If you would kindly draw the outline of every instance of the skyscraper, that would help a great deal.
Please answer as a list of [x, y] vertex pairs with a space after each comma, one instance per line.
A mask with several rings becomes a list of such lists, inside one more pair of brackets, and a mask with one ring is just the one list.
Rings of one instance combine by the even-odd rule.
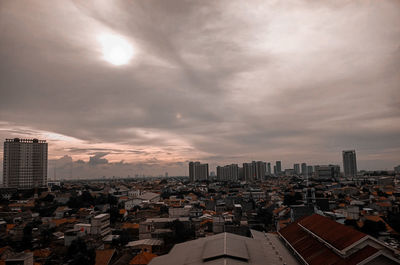
[[206, 180], [210, 179], [209, 178], [209, 171], [208, 164], [202, 164], [199, 162], [189, 162], [189, 178], [191, 182]]
[[31, 139], [22, 139], [17, 138], [13, 139], [7, 139], [4, 143], [3, 172], [3, 183], [5, 187], [20, 188], [25, 188], [42, 187], [47, 185], [47, 171], [48, 149], [48, 145], [45, 140]]
[[253, 164], [255, 164], [255, 176], [256, 180], [263, 180], [265, 179], [266, 171], [266, 162], [260, 161], [256, 161], [258, 162], [253, 161]]
[[272, 174], [271, 169], [271, 164], [269, 161], [267, 164], [267, 174], [270, 175]]
[[346, 150], [342, 152], [343, 160], [343, 164], [344, 176], [347, 177], [355, 177], [357, 174], [357, 168], [356, 155], [355, 150]]
[[281, 165], [281, 161], [276, 161], [276, 170], [278, 175], [280, 175], [282, 172]]
[[294, 164], [294, 172], [298, 177], [300, 174], [300, 164]]
[[243, 163], [243, 176], [245, 181], [253, 181], [255, 178], [255, 169], [252, 163]]
[[308, 167], [307, 165], [307, 176], [312, 176], [314, 171], [313, 166], [309, 165]]
[[302, 163], [301, 166], [301, 174], [304, 176], [308, 176], [307, 168], [307, 164], [306, 163]]

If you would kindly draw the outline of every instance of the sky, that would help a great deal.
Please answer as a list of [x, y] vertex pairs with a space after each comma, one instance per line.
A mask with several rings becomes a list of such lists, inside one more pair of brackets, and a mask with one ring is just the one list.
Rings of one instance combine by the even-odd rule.
[[[329, 0], [325, 1], [293, 0], [284, 1], [260, 0], [235, 1], [227, 0], [216, 1], [148, 0], [144, 1], [100, 0], [93, 2], [80, 0], [64, 1], [14, 0], [0, 2], [0, 139], [19, 137], [45, 139], [49, 144], [49, 178], [66, 177], [133, 176], [137, 174], [160, 175], [188, 175], [187, 162], [193, 160], [209, 163], [211, 169], [219, 165], [257, 160], [270, 161], [282, 160], [284, 168], [291, 168], [295, 162], [313, 164], [341, 164], [341, 150], [356, 149], [359, 169], [391, 169], [400, 163], [400, 2], [396, 0]], [[108, 61], [107, 42], [116, 43], [128, 48], [122, 51], [123, 62], [119, 66]]]

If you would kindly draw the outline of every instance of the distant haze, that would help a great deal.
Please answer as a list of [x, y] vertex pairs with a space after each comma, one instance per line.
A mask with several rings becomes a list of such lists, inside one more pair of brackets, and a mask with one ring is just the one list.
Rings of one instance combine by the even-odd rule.
[[[316, 164], [341, 163], [341, 150], [356, 149], [359, 169], [391, 169], [400, 163], [400, 0], [367, 1], [355, 0], [312, 1], [304, 0], [282, 1], [213, 1], [149, 0], [143, 1], [101, 0], [90, 3], [82, 0], [64, 1], [40, 1], [20, 0], [0, 2], [0, 139], [18, 137], [46, 139], [49, 143], [49, 176], [95, 177], [151, 174], [188, 175], [187, 160], [197, 160], [210, 163], [211, 171], [217, 164], [238, 163], [254, 160], [270, 161], [283, 160], [283, 168], [293, 167], [294, 162]], [[122, 50], [113, 51], [113, 40], [118, 40]], [[109, 43], [99, 42], [104, 36]]]

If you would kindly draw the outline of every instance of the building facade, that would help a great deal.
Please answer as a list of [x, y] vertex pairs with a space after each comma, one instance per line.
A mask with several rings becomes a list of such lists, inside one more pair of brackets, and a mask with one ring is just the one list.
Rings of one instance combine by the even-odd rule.
[[347, 177], [355, 177], [357, 174], [357, 169], [356, 154], [355, 150], [348, 150], [342, 152], [343, 160], [343, 164], [344, 176]]
[[232, 165], [228, 165], [221, 167], [222, 166], [217, 166], [217, 179], [220, 181], [229, 181], [234, 182], [238, 181], [239, 177], [239, 168], [237, 164], [230, 164]]
[[3, 170], [3, 184], [5, 187], [18, 188], [24, 188], [45, 187], [47, 184], [47, 172], [48, 150], [48, 145], [45, 140], [31, 139], [24, 139], [17, 138], [13, 139], [7, 139], [4, 143]]
[[317, 165], [314, 167], [315, 171], [315, 177], [319, 180], [329, 180], [333, 179], [337, 180], [340, 176], [340, 166], [338, 165]]

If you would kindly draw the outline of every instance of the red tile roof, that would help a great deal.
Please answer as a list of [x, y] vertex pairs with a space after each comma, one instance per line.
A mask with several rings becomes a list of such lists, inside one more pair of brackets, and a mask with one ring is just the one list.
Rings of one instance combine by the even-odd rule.
[[108, 265], [110, 262], [115, 252], [115, 249], [107, 249], [103, 250], [96, 250], [96, 256], [95, 265]]
[[337, 249], [342, 250], [346, 248], [354, 243], [367, 236], [367, 235], [352, 228], [338, 223], [326, 217], [316, 214], [312, 215], [302, 219], [298, 223], [302, 226], [328, 243]]
[[132, 259], [129, 264], [132, 265], [146, 265], [154, 258], [158, 256], [152, 253], [145, 252], [141, 252]]
[[[297, 253], [310, 265], [317, 265], [321, 264], [328, 265], [354, 265], [367, 258], [375, 254], [378, 250], [370, 246], [367, 246], [346, 258], [339, 255], [314, 237], [300, 226], [299, 223], [303, 221], [309, 221], [306, 219], [319, 219], [319, 217], [310, 216], [287, 226], [279, 231], [279, 232]], [[329, 226], [324, 228], [329, 230]], [[322, 217], [327, 220], [330, 218]], [[347, 235], [341, 235], [345, 237]]]

